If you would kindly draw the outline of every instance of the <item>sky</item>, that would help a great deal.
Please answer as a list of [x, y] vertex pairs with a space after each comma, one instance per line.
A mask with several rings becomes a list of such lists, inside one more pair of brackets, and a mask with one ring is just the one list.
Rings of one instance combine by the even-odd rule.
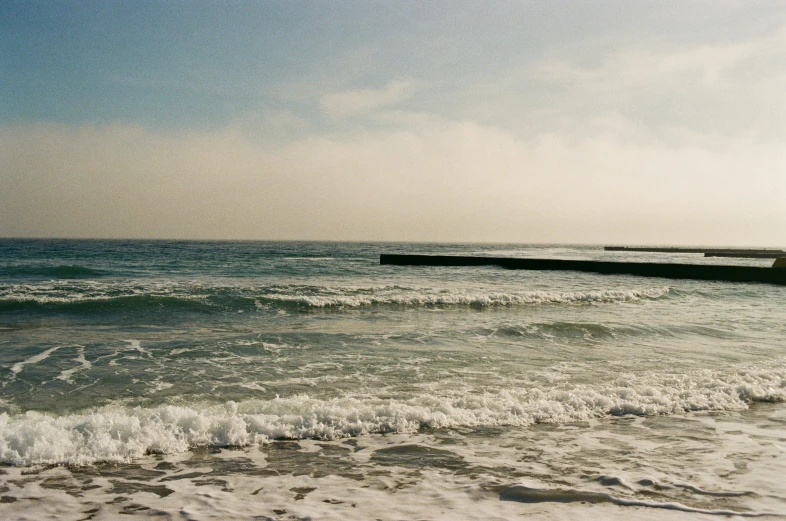
[[158, 238], [180, 239], [339, 240], [786, 246], [786, 5], [781, 0], [535, 1], [219, 1], [0, 1], [0, 237]]

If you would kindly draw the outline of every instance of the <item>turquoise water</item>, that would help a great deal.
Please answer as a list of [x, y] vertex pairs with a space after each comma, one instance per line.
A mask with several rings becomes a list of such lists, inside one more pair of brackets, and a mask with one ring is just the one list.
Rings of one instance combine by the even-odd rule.
[[[607, 276], [582, 273], [510, 271], [493, 267], [380, 267], [379, 253], [422, 253], [768, 265], [772, 260], [705, 259], [695, 255], [610, 253], [590, 246], [465, 245], [353, 243], [0, 240], [0, 460], [6, 467], [6, 496], [23, 515], [77, 517], [94, 507], [93, 517], [154, 511], [173, 518], [220, 518], [227, 507], [235, 517], [304, 518], [451, 518], [450, 512], [504, 519], [527, 513], [534, 503], [545, 518], [593, 508], [607, 516], [632, 508], [660, 515], [712, 515], [717, 511], [786, 514], [786, 502], [777, 478], [786, 468], [783, 451], [786, 386], [786, 288], [779, 286]], [[189, 515], [182, 514], [185, 503], [212, 487], [219, 491]], [[270, 482], [262, 491], [245, 490], [262, 475]], [[72, 487], [45, 487], [53, 478]], [[405, 508], [393, 493], [410, 497]]]

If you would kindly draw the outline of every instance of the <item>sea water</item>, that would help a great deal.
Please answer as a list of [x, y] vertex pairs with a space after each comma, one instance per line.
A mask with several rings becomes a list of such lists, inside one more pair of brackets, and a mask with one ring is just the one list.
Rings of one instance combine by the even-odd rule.
[[380, 252], [766, 265], [772, 260], [708, 259], [695, 255], [606, 252], [596, 246], [255, 242], [0, 240], [0, 519], [118, 519], [129, 515], [171, 519], [573, 519], [592, 518], [683, 519], [786, 515], [786, 287], [543, 271], [514, 271], [493, 267], [407, 267], [378, 265]]

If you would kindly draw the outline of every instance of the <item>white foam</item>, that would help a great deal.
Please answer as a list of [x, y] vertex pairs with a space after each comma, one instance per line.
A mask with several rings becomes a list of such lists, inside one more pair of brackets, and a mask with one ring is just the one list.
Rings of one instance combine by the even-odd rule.
[[10, 369], [14, 376], [23, 370], [24, 366], [27, 365], [36, 364], [48, 358], [50, 354], [57, 350], [63, 346], [57, 346], [46, 350], [23, 361], [17, 363], [13, 365]]
[[294, 260], [315, 261], [333, 261], [337, 259], [334, 257], [282, 257], [281, 260]]
[[141, 343], [139, 340], [130, 339], [126, 340], [122, 340], [130, 345], [128, 345], [127, 349], [131, 350], [135, 350], [143, 354], [147, 354], [147, 351], [141, 347]]
[[74, 383], [72, 377], [75, 373], [88, 370], [92, 368], [92, 363], [85, 358], [84, 349], [83, 347], [78, 347], [78, 356], [72, 360], [77, 362], [81, 365], [70, 369], [62, 371], [56, 378], [57, 379], [65, 381], [72, 384]]
[[154, 382], [153, 383], [153, 388], [148, 392], [153, 393], [154, 393], [158, 392], [172, 388], [174, 384], [166, 382], [163, 382], [159, 379]]
[[[782, 476], [786, 459], [772, 444], [781, 430], [777, 420], [752, 421], [747, 415], [698, 414], [684, 420], [650, 422], [644, 418], [619, 422], [592, 421], [585, 424], [551, 428], [483, 430], [470, 434], [465, 428], [450, 432], [424, 431], [414, 434], [371, 436], [330, 442], [316, 440], [215, 451], [196, 450], [165, 457], [142, 457], [129, 466], [102, 465], [88, 472], [62, 466], [43, 466], [33, 469], [6, 467], [7, 495], [17, 499], [16, 503], [0, 503], [0, 519], [83, 519], [86, 511], [101, 507], [95, 519], [117, 519], [128, 514], [197, 519], [318, 519], [342, 521], [350, 519], [407, 519], [500, 521], [523, 518], [550, 521], [577, 519], [676, 521], [688, 518], [705, 519], [723, 512], [783, 516]], [[522, 480], [531, 488], [555, 494], [532, 504], [500, 496], [503, 489]], [[746, 462], [746, 472], [727, 472], [734, 467], [730, 460]], [[756, 409], [765, 417], [783, 407], [761, 407]], [[681, 443], [669, 443], [662, 434], [674, 435], [676, 427]], [[703, 492], [680, 487], [679, 483], [690, 483]], [[554, 501], [562, 493], [573, 502]], [[626, 500], [643, 501], [639, 504], [622, 504]], [[595, 493], [608, 494], [608, 501]], [[687, 513], [681, 507], [697, 509]]]
[[251, 390], [265, 392], [267, 391], [267, 389], [256, 382], [244, 382], [246, 383], [241, 383], [237, 384], [238, 386]]
[[[163, 406], [150, 408], [110, 406], [79, 414], [53, 416], [34, 412], [18, 415], [0, 414], [0, 462], [16, 464], [53, 463], [85, 464], [100, 461], [126, 461], [150, 452], [175, 453], [199, 445], [229, 446], [254, 444], [274, 439], [331, 439], [375, 433], [412, 433], [424, 427], [489, 426], [524, 426], [539, 422], [566, 423], [625, 414], [648, 415], [679, 414], [691, 411], [745, 409], [751, 401], [786, 401], [786, 362], [768, 366], [743, 368], [730, 372], [698, 371], [685, 374], [656, 374], [644, 376], [623, 376], [612, 382], [594, 385], [559, 384], [551, 387], [534, 387], [488, 392], [466, 391], [445, 396], [429, 393], [398, 400], [379, 396], [347, 396], [330, 399], [313, 398], [306, 395], [214, 405]], [[85, 362], [77, 370], [88, 367]]]
[[11, 284], [0, 286], [0, 300], [15, 302], [34, 302], [40, 304], [67, 304], [87, 302], [101, 302], [117, 298], [141, 296], [167, 297], [171, 296], [193, 300], [201, 300], [207, 297], [209, 292], [213, 290], [240, 289], [236, 286], [206, 285], [195, 282], [165, 280], [125, 279], [108, 281], [84, 280], [60, 280], [35, 283]]
[[643, 299], [655, 299], [667, 295], [671, 289], [667, 287], [625, 290], [606, 290], [579, 292], [556, 292], [534, 291], [512, 292], [481, 292], [448, 291], [434, 292], [434, 290], [372, 295], [268, 295], [264, 297], [269, 301], [294, 303], [314, 308], [333, 307], [356, 307], [372, 305], [397, 305], [420, 306], [459, 305], [480, 307], [525, 305], [531, 304], [580, 303], [604, 303], [636, 301]]
[[387, 304], [420, 306], [465, 305], [485, 307], [556, 303], [600, 303], [623, 302], [661, 298], [670, 292], [669, 286], [638, 289], [602, 289], [591, 291], [561, 292], [537, 291], [520, 291], [502, 292], [479, 289], [468, 291], [429, 287], [409, 287], [394, 285], [355, 286], [347, 285], [275, 285], [247, 286], [226, 281], [208, 284], [192, 281], [168, 281], [130, 280], [116, 281], [70, 280], [0, 286], [0, 300], [46, 304], [68, 304], [90, 302], [101, 302], [119, 298], [144, 296], [157, 297], [171, 297], [192, 301], [203, 302], [211, 296], [250, 298], [258, 309], [264, 309], [271, 303], [293, 303], [309, 307], [328, 307], [333, 306], [352, 307]]

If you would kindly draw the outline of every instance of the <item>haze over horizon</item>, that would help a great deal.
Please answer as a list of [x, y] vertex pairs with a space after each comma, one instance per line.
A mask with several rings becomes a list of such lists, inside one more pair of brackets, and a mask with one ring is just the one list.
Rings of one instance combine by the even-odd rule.
[[781, 1], [597, 2], [248, 2], [8, 2], [0, 6], [0, 237], [158, 238], [177, 239], [334, 240], [786, 246], [786, 7]]

